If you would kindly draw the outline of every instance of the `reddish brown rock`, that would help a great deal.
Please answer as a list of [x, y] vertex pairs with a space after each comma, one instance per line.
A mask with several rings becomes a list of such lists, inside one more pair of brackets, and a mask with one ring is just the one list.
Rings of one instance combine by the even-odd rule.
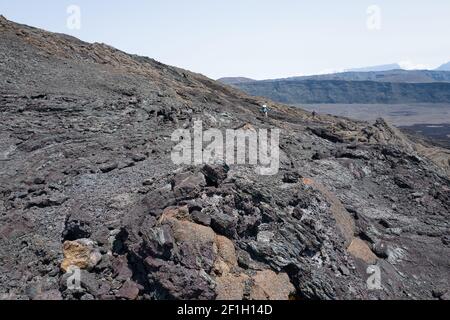
[[138, 297], [139, 293], [139, 289], [138, 285], [134, 282], [130, 280], [127, 280], [123, 285], [118, 292], [117, 291], [116, 297], [130, 300], [134, 300]]
[[252, 277], [254, 284], [251, 291], [250, 298], [254, 300], [288, 300], [291, 294], [295, 293], [295, 289], [286, 273], [277, 274], [269, 269], [264, 271], [259, 271], [256, 275]]

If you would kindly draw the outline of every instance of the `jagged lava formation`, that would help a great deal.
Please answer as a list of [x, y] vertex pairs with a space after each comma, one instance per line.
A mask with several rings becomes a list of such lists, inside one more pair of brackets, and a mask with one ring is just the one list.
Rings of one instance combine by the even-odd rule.
[[[127, 54], [103, 44], [88, 44], [69, 36], [51, 33], [11, 22], [0, 17], [0, 298], [5, 299], [395, 299], [449, 298], [449, 231], [450, 191], [448, 152], [412, 142], [382, 120], [372, 124], [328, 116], [313, 116], [307, 112], [250, 96], [195, 73], [161, 64], [151, 59]], [[281, 172], [273, 176], [256, 175], [252, 167], [228, 165], [177, 167], [170, 160], [172, 131], [179, 128], [191, 128], [194, 120], [202, 120], [205, 128], [280, 128]], [[372, 291], [367, 285], [367, 269], [371, 264], [380, 267], [381, 289]], [[67, 287], [70, 265], [81, 268], [81, 284], [76, 290]], [[272, 107], [267, 119], [258, 112], [264, 102]]]

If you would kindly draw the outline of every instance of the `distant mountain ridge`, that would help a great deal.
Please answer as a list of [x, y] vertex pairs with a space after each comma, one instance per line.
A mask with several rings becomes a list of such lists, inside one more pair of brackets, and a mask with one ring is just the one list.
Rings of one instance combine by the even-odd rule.
[[313, 103], [355, 103], [370, 104], [379, 103], [383, 104], [406, 103], [450, 103], [450, 71], [414, 70], [397, 70], [370, 72], [347, 72], [323, 75], [305, 76], [271, 80], [236, 82], [229, 80], [226, 84], [236, 87], [251, 95], [266, 97], [277, 102], [292, 104]]
[[363, 81], [325, 80], [300, 80], [293, 79], [289, 80], [269, 81], [260, 81], [237, 84], [234, 85], [250, 95], [266, 97], [277, 102], [289, 104], [314, 103], [340, 103], [385, 104], [408, 103], [450, 103], [450, 83], [446, 82], [422, 83], [406, 83]]
[[357, 68], [346, 69], [345, 72], [369, 72], [386, 71], [400, 69], [402, 69], [400, 65], [396, 63], [397, 64], [390, 64], [374, 66]]
[[438, 71], [450, 71], [450, 62], [448, 62], [435, 69]]
[[[243, 79], [248, 79], [248, 81], [235, 81], [232, 79], [241, 79], [241, 78], [223, 78], [218, 80], [223, 83], [231, 85], [242, 83], [263, 82], [271, 82], [291, 80], [301, 81], [308, 80], [332, 80], [355, 81], [367, 81], [405, 83], [420, 83], [443, 82], [450, 82], [450, 72], [446, 71], [422, 70], [408, 70], [396, 69], [396, 70], [365, 72], [347, 72], [318, 75], [304, 76], [284, 78], [279, 79], [263, 80], [259, 81], [246, 78], [242, 78]], [[226, 81], [221, 80], [226, 79]]]

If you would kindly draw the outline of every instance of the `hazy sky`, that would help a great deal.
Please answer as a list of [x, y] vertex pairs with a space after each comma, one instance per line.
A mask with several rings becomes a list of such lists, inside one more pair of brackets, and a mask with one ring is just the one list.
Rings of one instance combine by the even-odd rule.
[[[349, 68], [401, 62], [403, 67], [414, 68], [435, 67], [450, 60], [450, 0], [345, 0], [341, 1], [323, 0], [308, 1], [294, 0], [146, 0], [109, 1], [93, 0], [42, 0], [38, 1], [22, 0], [0, 0], [0, 13], [12, 20], [57, 32], [70, 34], [89, 42], [103, 42], [125, 51], [151, 57], [165, 63], [202, 73], [213, 78], [228, 76], [243, 76], [260, 79], [320, 73]], [[81, 30], [67, 28], [68, 5], [78, 5], [81, 11]]]

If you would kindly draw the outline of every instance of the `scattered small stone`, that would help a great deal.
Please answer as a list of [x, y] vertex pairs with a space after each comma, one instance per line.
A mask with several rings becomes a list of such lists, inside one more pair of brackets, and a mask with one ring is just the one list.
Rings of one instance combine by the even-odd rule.
[[345, 266], [344, 265], [340, 265], [339, 268], [339, 269], [344, 276], [349, 276], [350, 274], [350, 273], [349, 269]]
[[154, 184], [155, 180], [155, 178], [151, 178], [144, 180], [143, 183], [144, 186], [150, 186]]
[[372, 249], [373, 251], [378, 257], [383, 258], [388, 258], [389, 254], [388, 246], [385, 242], [381, 241], [379, 241], [374, 244], [373, 243]]
[[414, 186], [412, 182], [407, 178], [406, 177], [397, 175], [397, 176], [394, 177], [394, 181], [397, 186], [403, 189], [414, 189]]
[[146, 156], [142, 154], [136, 154], [132, 156], [133, 161], [137, 162], [141, 162], [145, 160], [146, 160]]
[[33, 182], [34, 184], [39, 185], [45, 184], [45, 179], [41, 177], [38, 177], [34, 179]]
[[402, 228], [390, 228], [386, 229], [386, 231], [388, 234], [399, 236], [400, 234], [401, 236], [402, 230], [403, 232]]
[[434, 298], [440, 298], [445, 295], [448, 291], [448, 289], [444, 287], [440, 287], [436, 288], [432, 290], [432, 294]]
[[425, 195], [421, 192], [415, 192], [411, 194], [414, 199], [420, 198], [424, 196]]
[[112, 171], [118, 168], [118, 164], [116, 163], [109, 163], [111, 164], [107, 164], [101, 167], [100, 166], [100, 171], [103, 173], [107, 173]]
[[262, 231], [257, 234], [257, 241], [259, 242], [266, 243], [270, 243], [274, 236], [274, 233], [270, 231]]
[[391, 226], [388, 220], [384, 219], [380, 219], [379, 221], [380, 225], [381, 225], [386, 228], [390, 228]]
[[296, 172], [291, 171], [286, 173], [285, 173], [283, 177], [283, 182], [286, 183], [297, 183], [302, 177]]
[[201, 211], [193, 211], [191, 214], [191, 216], [194, 222], [201, 224], [205, 226], [209, 226], [211, 223], [211, 218], [208, 214], [200, 212]]

